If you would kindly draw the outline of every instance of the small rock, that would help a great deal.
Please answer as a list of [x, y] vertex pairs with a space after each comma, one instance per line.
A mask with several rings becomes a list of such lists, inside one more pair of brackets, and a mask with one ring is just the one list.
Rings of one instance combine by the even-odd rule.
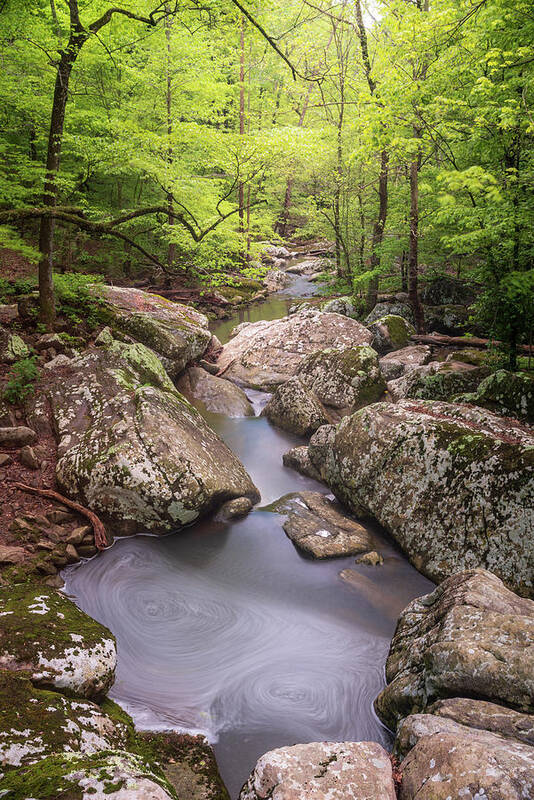
[[44, 368], [51, 370], [65, 366], [70, 365], [72, 360], [63, 354], [59, 354], [51, 360], [44, 364]]
[[0, 453], [0, 467], [7, 466], [10, 462], [11, 464], [12, 459], [10, 455], [5, 453]]
[[78, 553], [76, 549], [73, 544], [66, 544], [65, 553], [66, 558], [68, 564], [76, 563], [79, 559]]
[[383, 564], [384, 559], [380, 554], [375, 551], [371, 551], [361, 556], [356, 559], [356, 563], [359, 563], [368, 565], [375, 566]]
[[61, 569], [67, 565], [68, 559], [62, 549], [61, 551], [57, 551], [53, 552], [52, 557], [53, 561], [55, 565], [59, 569]]
[[18, 426], [14, 427], [0, 427], [0, 445], [5, 445], [19, 448], [28, 445], [33, 444], [37, 439], [37, 434], [30, 428], [23, 426]]
[[48, 552], [52, 552], [54, 549], [54, 545], [51, 541], [44, 539], [38, 541], [35, 545], [35, 549], [39, 551]]
[[307, 446], [299, 446], [292, 449], [283, 455], [283, 462], [284, 466], [293, 469], [299, 473], [318, 481], [322, 480], [319, 472], [311, 462]]
[[52, 588], [58, 589], [62, 589], [65, 585], [63, 580], [59, 574], [56, 574], [45, 579], [44, 583], [48, 586]]
[[81, 526], [69, 532], [65, 538], [65, 542], [70, 545], [74, 545], [76, 546], [82, 543], [82, 541], [86, 535], [88, 526]]
[[25, 552], [24, 548], [15, 546], [8, 546], [0, 545], [0, 565], [15, 564], [21, 564], [25, 559]]
[[97, 547], [90, 545], [80, 545], [76, 547], [79, 558], [90, 558], [94, 556], [97, 552]]
[[25, 445], [21, 450], [19, 455], [21, 463], [28, 468], [36, 470], [40, 468], [40, 462], [36, 455], [34, 449], [29, 445]]
[[46, 512], [46, 516], [49, 521], [56, 524], [60, 525], [71, 522], [75, 520], [75, 515], [69, 512], [58, 509], [53, 509], [50, 511]]
[[229, 501], [223, 504], [220, 508], [214, 519], [218, 522], [225, 522], [229, 520], [239, 518], [247, 515], [253, 507], [253, 505], [250, 499], [246, 497], [241, 497]]

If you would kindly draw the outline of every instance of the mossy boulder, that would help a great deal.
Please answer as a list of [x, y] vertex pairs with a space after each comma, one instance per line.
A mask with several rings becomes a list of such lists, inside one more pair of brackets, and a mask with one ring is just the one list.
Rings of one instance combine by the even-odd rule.
[[178, 800], [178, 796], [161, 771], [141, 757], [121, 750], [103, 750], [93, 754], [65, 753], [52, 755], [34, 764], [12, 771], [3, 778], [1, 790], [9, 800], [27, 800], [31, 798], [38, 800], [119, 800]]
[[398, 378], [416, 368], [424, 365], [431, 361], [432, 356], [430, 347], [426, 345], [413, 345], [388, 353], [379, 360], [380, 369], [386, 381], [390, 381]]
[[460, 279], [446, 275], [442, 275], [429, 282], [423, 289], [421, 293], [421, 301], [429, 306], [460, 305], [468, 306], [475, 301], [476, 294], [472, 285]]
[[165, 364], [173, 379], [192, 361], [201, 357], [211, 340], [207, 317], [190, 307], [138, 289], [110, 286], [99, 284], [93, 287], [92, 291], [104, 300], [111, 316], [113, 328], [126, 334], [152, 350], [161, 358], [165, 359]]
[[378, 353], [383, 354], [406, 347], [410, 338], [415, 332], [414, 327], [401, 316], [389, 314], [377, 320], [369, 325], [368, 329], [371, 333], [373, 337], [371, 345]]
[[33, 586], [13, 585], [0, 588], [0, 668], [15, 671], [26, 671], [35, 685], [60, 691], [71, 696], [86, 698], [100, 697], [110, 688], [114, 680], [116, 662], [116, 649], [114, 637], [105, 627], [94, 621], [61, 595], [48, 587], [37, 588]]
[[470, 313], [467, 307], [463, 305], [446, 304], [442, 305], [424, 306], [424, 312], [425, 324], [427, 331], [454, 336], [460, 336], [470, 329], [469, 322]]
[[17, 334], [13, 334], [6, 329], [0, 326], [0, 363], [11, 364], [19, 360], [27, 358], [30, 354], [30, 350], [22, 338]]
[[387, 388], [391, 398], [395, 401], [406, 398], [451, 401], [460, 393], [473, 391], [488, 374], [488, 368], [482, 367], [477, 367], [461, 362], [432, 362], [413, 369], [399, 378], [387, 383]]
[[55, 691], [48, 691], [35, 688], [25, 673], [0, 670], [0, 768], [4, 771], [33, 763], [57, 752], [73, 752], [94, 753], [98, 751], [125, 747], [127, 740], [127, 729], [124, 724], [114, 721], [96, 704], [88, 700], [71, 699]]
[[328, 313], [336, 313], [355, 319], [359, 316], [358, 315], [356, 308], [351, 298], [347, 296], [335, 298], [328, 301], [321, 306], [321, 310]]
[[386, 301], [377, 303], [365, 319], [364, 324], [368, 326], [382, 318], [390, 315], [399, 316], [403, 318], [412, 325], [414, 324], [414, 316], [412, 308], [409, 304], [401, 301], [393, 300], [395, 301]]
[[260, 497], [239, 460], [205, 422], [201, 416], [174, 387], [156, 355], [140, 343], [130, 345], [111, 340], [62, 367], [59, 379], [46, 390], [58, 441], [57, 482], [62, 491], [95, 511], [118, 532], [129, 533], [145, 530], [160, 533], [179, 528], [216, 509], [228, 500], [244, 496], [254, 501]]
[[386, 528], [406, 553], [416, 568], [432, 580], [441, 580], [460, 570], [482, 567], [492, 570], [511, 588], [525, 595], [534, 595], [534, 541], [531, 534], [534, 529], [534, 433], [523, 426], [478, 408], [425, 400], [403, 400], [396, 404], [377, 403], [343, 419], [336, 428], [321, 428], [310, 441], [309, 454], [312, 462], [337, 497], [358, 516], [372, 516]]
[[463, 394], [455, 398], [456, 402], [471, 403], [488, 409], [496, 413], [514, 417], [531, 423], [534, 422], [534, 378], [524, 373], [514, 373], [504, 370], [500, 370], [483, 379], [474, 392]]
[[[388, 727], [395, 729], [401, 720], [411, 714], [426, 711], [435, 701], [446, 698], [468, 698], [488, 701], [529, 714], [534, 713], [534, 602], [513, 594], [493, 573], [483, 570], [471, 570], [454, 575], [442, 583], [430, 594], [413, 600], [401, 614], [386, 663], [386, 686], [374, 703], [378, 715]], [[464, 702], [463, 723], [474, 724], [490, 716], [487, 707], [483, 716], [472, 711], [466, 716]], [[507, 724], [501, 713], [498, 733], [503, 733], [502, 726]], [[519, 726], [525, 728], [525, 719]]]
[[469, 364], [473, 366], [484, 366], [487, 362], [487, 351], [483, 349], [479, 349], [471, 347], [467, 347], [452, 352], [448, 354], [445, 360], [448, 362], [452, 361], [458, 363], [462, 363]]

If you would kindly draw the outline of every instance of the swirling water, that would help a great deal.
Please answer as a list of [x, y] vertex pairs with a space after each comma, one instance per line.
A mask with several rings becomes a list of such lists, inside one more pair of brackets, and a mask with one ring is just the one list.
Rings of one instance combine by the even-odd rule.
[[[383, 685], [384, 662], [398, 614], [411, 599], [432, 587], [377, 530], [375, 535], [386, 562], [378, 569], [355, 564], [353, 558], [319, 562], [302, 557], [283, 533], [281, 516], [261, 509], [242, 520], [225, 525], [207, 520], [175, 535], [161, 537], [141, 536], [117, 541], [113, 547], [92, 560], [64, 571], [66, 590], [81, 608], [114, 631], [118, 645], [117, 680], [110, 695], [131, 713], [139, 728], [165, 729], [174, 728], [204, 732], [214, 744], [221, 772], [234, 797], [260, 754], [272, 748], [297, 742], [324, 740], [376, 740], [387, 744], [390, 736], [375, 717], [371, 703]], [[261, 492], [265, 504], [286, 493], [304, 488], [325, 491], [324, 487], [283, 467], [280, 455], [296, 443], [296, 438], [272, 428], [264, 418], [231, 419], [206, 413], [208, 420], [245, 464]], [[356, 580], [347, 585], [338, 575], [346, 567], [355, 570]]]

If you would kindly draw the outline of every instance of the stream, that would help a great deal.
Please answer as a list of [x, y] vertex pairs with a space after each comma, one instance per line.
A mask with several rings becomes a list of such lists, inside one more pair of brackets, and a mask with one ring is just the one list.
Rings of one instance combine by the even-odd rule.
[[[260, 508], [244, 519], [224, 524], [208, 520], [166, 537], [142, 536], [119, 539], [108, 551], [63, 571], [67, 594], [87, 613], [108, 627], [117, 638], [118, 656], [117, 679], [109, 695], [130, 713], [139, 729], [174, 729], [204, 733], [213, 744], [221, 774], [234, 799], [259, 756], [270, 749], [299, 742], [333, 740], [374, 740], [390, 746], [390, 735], [374, 714], [372, 702], [384, 684], [384, 663], [399, 613], [411, 599], [429, 591], [433, 585], [420, 575], [377, 527], [374, 532], [385, 563], [379, 568], [356, 564], [353, 557], [318, 562], [300, 555], [282, 529], [283, 517]], [[282, 466], [282, 454], [302, 440], [272, 427], [264, 417], [231, 419], [201, 410], [206, 419], [243, 462], [262, 495], [262, 507], [286, 493], [305, 489], [326, 492], [327, 488]], [[312, 295], [314, 288], [306, 278], [295, 276], [289, 288], [213, 327], [214, 332], [225, 343], [233, 326], [244, 320], [273, 319], [286, 315], [293, 298]], [[266, 395], [252, 391], [249, 395], [258, 412], [265, 402]], [[340, 570], [353, 569], [357, 580], [347, 583], [339, 577]]]

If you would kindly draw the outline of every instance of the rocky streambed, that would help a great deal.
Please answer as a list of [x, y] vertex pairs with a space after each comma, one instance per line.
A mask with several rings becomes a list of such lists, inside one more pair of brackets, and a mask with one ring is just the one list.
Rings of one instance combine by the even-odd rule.
[[[42, 360], [53, 376], [26, 406], [24, 420], [33, 437], [56, 443], [54, 468], [58, 487], [69, 497], [96, 511], [116, 541], [107, 551], [65, 570], [66, 592], [82, 610], [54, 591], [56, 569], [95, 545], [87, 529], [71, 531], [61, 508], [16, 524], [4, 556], [8, 566], [0, 593], [0, 692], [18, 700], [0, 718], [1, 789], [6, 797], [226, 798], [226, 792], [203, 734], [211, 740], [230, 793], [245, 800], [317, 797], [367, 799], [525, 798], [534, 795], [533, 721], [534, 665], [533, 541], [532, 386], [526, 376], [490, 373], [467, 351], [438, 360], [428, 346], [412, 346], [409, 310], [399, 298], [360, 323], [348, 298], [310, 306], [290, 302], [291, 293], [309, 291], [312, 266], [280, 260], [270, 278], [286, 293], [250, 310], [227, 342], [231, 323], [218, 329], [223, 351], [199, 312], [136, 290], [104, 289], [112, 322], [87, 349], [51, 353]], [[14, 426], [0, 430], [7, 442]], [[387, 756], [396, 732], [393, 761]]]

